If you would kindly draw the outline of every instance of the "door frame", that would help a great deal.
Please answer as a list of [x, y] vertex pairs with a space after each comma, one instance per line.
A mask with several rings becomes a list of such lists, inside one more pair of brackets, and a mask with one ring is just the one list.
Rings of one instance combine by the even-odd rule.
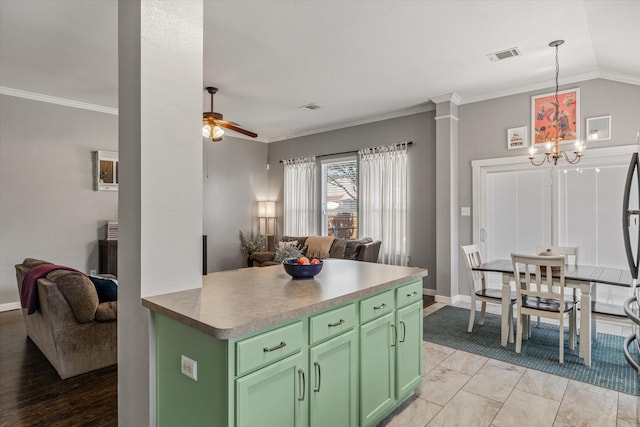
[[[483, 226], [486, 222], [486, 189], [487, 175], [491, 173], [520, 171], [529, 169], [533, 167], [527, 155], [519, 156], [475, 160], [471, 161], [472, 171], [472, 239], [479, 247], [483, 256], [487, 255], [485, 239], [482, 235]], [[638, 151], [639, 145], [633, 144], [611, 147], [591, 149], [586, 151], [579, 164], [575, 165], [569, 164], [562, 159], [557, 167], [547, 163], [537, 167], [548, 170], [551, 175], [551, 239], [552, 245], [558, 245], [558, 232], [559, 228], [558, 219], [558, 172], [568, 168], [578, 168], [582, 166], [594, 166], [604, 163], [610, 163]]]

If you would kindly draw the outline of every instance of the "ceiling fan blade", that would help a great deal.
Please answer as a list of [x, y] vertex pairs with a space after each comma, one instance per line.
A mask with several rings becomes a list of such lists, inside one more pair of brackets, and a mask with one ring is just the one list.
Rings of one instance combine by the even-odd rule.
[[255, 138], [258, 136], [256, 133], [246, 130], [234, 125], [227, 121], [216, 121], [218, 125], [224, 128], [243, 134], [250, 137]]

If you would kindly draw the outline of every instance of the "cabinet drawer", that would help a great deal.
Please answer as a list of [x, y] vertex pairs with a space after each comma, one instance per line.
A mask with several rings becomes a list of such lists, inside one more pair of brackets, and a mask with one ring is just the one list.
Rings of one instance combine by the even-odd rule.
[[422, 300], [422, 281], [420, 280], [401, 287], [396, 289], [396, 304], [397, 308], [400, 308], [415, 302]]
[[357, 323], [355, 305], [351, 304], [310, 318], [310, 346], [331, 337], [338, 335], [353, 328]]
[[360, 324], [364, 323], [393, 311], [395, 308], [394, 293], [393, 289], [361, 301], [360, 304]]
[[303, 345], [303, 327], [301, 322], [297, 322], [256, 336], [237, 343], [236, 352], [236, 375], [241, 376], [253, 370], [267, 365], [300, 351]]

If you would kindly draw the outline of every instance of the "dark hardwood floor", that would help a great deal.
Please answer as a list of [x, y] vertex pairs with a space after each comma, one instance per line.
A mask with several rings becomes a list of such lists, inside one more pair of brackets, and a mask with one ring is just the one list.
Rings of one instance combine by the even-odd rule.
[[427, 295], [423, 295], [423, 308], [425, 308], [435, 303], [435, 297], [433, 296]]
[[117, 365], [64, 380], [61, 380], [56, 371], [32, 341], [27, 338], [21, 310], [0, 312], [0, 427], [37, 426], [117, 426]]

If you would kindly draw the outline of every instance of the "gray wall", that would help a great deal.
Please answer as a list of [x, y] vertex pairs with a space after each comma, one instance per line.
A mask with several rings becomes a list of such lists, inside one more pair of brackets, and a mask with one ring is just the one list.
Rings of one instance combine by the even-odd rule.
[[98, 268], [98, 239], [104, 237], [103, 227], [107, 220], [117, 219], [117, 192], [93, 191], [92, 152], [97, 150], [118, 151], [118, 116], [0, 95], [0, 305], [18, 302], [14, 265], [27, 257], [35, 257], [70, 266], [85, 272]]
[[[540, 90], [463, 105], [459, 107], [459, 206], [472, 206], [472, 160], [527, 155], [527, 149], [507, 150], [506, 133], [508, 128], [527, 126], [529, 134], [531, 129], [531, 96], [553, 92], [553, 88]], [[636, 134], [640, 129], [640, 86], [627, 84], [601, 79], [597, 79], [561, 86], [560, 90], [580, 87], [580, 99], [581, 133], [584, 137], [586, 126], [586, 118], [611, 115], [612, 141], [589, 142], [585, 153], [588, 157], [589, 148], [636, 144]], [[472, 217], [459, 217], [459, 245], [472, 244]], [[466, 270], [464, 263], [459, 263], [458, 270], [461, 294], [468, 294]]]
[[435, 204], [435, 111], [422, 113], [293, 139], [270, 143], [268, 152], [270, 168], [269, 173], [269, 196], [278, 201], [276, 205], [278, 225], [278, 235], [282, 234], [283, 165], [279, 161], [285, 159], [316, 155], [322, 155], [355, 150], [405, 141], [412, 141], [413, 145], [409, 149], [409, 242], [410, 264], [432, 270], [425, 280], [425, 287], [435, 290]]
[[240, 229], [246, 234], [252, 230], [257, 231], [257, 200], [268, 200], [268, 185], [267, 156], [268, 144], [231, 137], [229, 131], [219, 143], [203, 138], [203, 233], [208, 235], [208, 272], [221, 271], [246, 267], [246, 257], [242, 255], [239, 238]]

